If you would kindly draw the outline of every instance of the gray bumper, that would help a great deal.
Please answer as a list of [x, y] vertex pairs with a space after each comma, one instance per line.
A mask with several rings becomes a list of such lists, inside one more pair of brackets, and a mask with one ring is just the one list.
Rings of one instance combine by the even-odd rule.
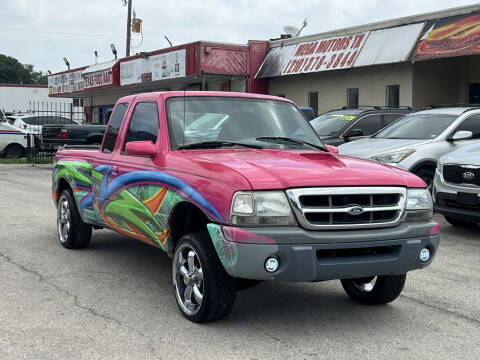
[[[281, 243], [277, 242], [275, 238], [266, 236], [269, 229], [242, 229], [209, 224], [209, 230], [219, 257], [227, 272], [233, 277], [263, 280], [314, 281], [364, 277], [378, 275], [394, 275], [425, 267], [431, 263], [437, 251], [439, 243], [439, 235], [430, 235], [430, 229], [437, 223], [431, 222], [403, 224], [396, 228], [354, 231], [339, 231], [333, 232], [308, 231], [297, 228], [271, 229], [271, 236], [282, 232]], [[276, 257], [280, 264], [279, 269], [272, 274], [264, 269], [266, 259], [272, 256]], [[428, 262], [421, 262], [418, 257], [422, 248], [428, 248], [432, 254]], [[290, 244], [285, 243], [287, 238], [292, 239]], [[318, 236], [317, 242], [311, 241]], [[379, 231], [383, 239], [379, 238]], [[398, 237], [398, 233], [405, 236]]]

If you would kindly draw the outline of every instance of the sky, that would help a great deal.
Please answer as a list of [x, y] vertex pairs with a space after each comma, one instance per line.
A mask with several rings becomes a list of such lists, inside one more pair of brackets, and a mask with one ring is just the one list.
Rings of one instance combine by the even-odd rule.
[[[169, 46], [164, 37], [168, 36], [174, 45], [178, 45], [199, 40], [205, 40], [244, 44], [249, 40], [261, 40], [278, 37], [285, 25], [300, 27], [304, 18], [308, 16], [308, 24], [301, 34], [306, 35], [400, 17], [479, 3], [469, 0], [280, 0], [132, 0], [135, 13], [143, 22], [143, 38], [138, 34], [132, 37], [132, 53], [161, 49]], [[0, 53], [17, 58], [20, 62], [34, 65], [36, 70], [57, 72], [67, 69], [62, 58], [67, 56], [72, 68], [89, 65], [95, 62], [94, 51], [98, 52], [100, 62], [114, 59], [109, 44], [114, 43], [121, 58], [125, 55], [125, 42], [127, 7], [122, 6], [122, 0], [0, 0], [2, 16], [0, 27]]]

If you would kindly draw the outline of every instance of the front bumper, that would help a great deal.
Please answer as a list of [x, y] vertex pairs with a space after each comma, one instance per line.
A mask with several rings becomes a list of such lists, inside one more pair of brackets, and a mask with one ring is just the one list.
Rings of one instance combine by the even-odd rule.
[[[262, 280], [313, 281], [365, 277], [379, 275], [397, 275], [428, 266], [432, 261], [438, 249], [440, 238], [438, 234], [430, 235], [430, 231], [438, 224], [432, 221], [417, 223], [403, 223], [394, 228], [369, 230], [335, 231], [309, 231], [299, 228], [240, 228], [209, 224], [208, 228], [218, 255], [227, 273], [233, 277]], [[277, 271], [270, 273], [265, 270], [265, 260], [273, 256], [279, 260], [280, 265]], [[432, 257], [426, 262], [421, 262], [418, 257], [422, 248], [429, 248]]]
[[[467, 186], [445, 183], [438, 170], [437, 170], [434, 182], [433, 194], [434, 204], [434, 210], [443, 215], [456, 219], [474, 223], [480, 222], [480, 188], [471, 186]], [[464, 204], [458, 201], [458, 193], [472, 193], [477, 194], [478, 199], [476, 204]]]

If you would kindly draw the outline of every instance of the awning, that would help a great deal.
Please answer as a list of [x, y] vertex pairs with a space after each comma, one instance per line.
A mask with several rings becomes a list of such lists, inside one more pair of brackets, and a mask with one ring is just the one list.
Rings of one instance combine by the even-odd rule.
[[92, 65], [87, 67], [82, 73], [83, 75], [92, 73], [99, 72], [111, 69], [117, 64], [118, 60], [116, 59], [114, 60], [105, 62]]

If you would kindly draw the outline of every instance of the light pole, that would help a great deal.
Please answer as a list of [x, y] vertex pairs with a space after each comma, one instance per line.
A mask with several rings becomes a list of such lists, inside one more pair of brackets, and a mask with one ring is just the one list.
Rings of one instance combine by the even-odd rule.
[[[130, 56], [130, 50], [131, 30], [131, 20], [132, 4], [132, 0], [123, 0], [124, 6], [127, 5], [127, 28], [126, 47], [126, 55], [127, 57]], [[127, 4], [124, 3], [128, 2], [127, 3]]]

